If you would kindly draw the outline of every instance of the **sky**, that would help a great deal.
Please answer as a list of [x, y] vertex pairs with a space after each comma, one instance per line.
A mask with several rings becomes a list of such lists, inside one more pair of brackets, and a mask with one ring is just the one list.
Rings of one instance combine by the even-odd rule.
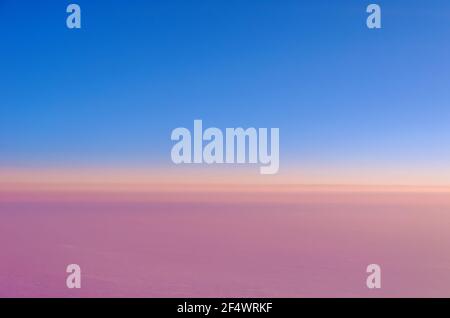
[[368, 1], [271, 1], [267, 0], [187, 1], [120, 1], [78, 0], [82, 13], [82, 30], [69, 30], [66, 26], [66, 7], [71, 1], [30, 1], [0, 0], [0, 165], [2, 169], [89, 167], [170, 167], [171, 131], [179, 126], [193, 129], [194, 119], [202, 119], [204, 127], [280, 127], [280, 171], [296, 167], [310, 171], [333, 169], [376, 172], [402, 170], [402, 175], [419, 174], [433, 178], [449, 172], [450, 145], [450, 1], [375, 1], [382, 7], [382, 30], [369, 30], [366, 25]]

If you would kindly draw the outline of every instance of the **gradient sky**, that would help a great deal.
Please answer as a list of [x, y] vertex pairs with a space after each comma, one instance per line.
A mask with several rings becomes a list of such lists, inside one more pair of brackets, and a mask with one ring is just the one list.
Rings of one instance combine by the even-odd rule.
[[258, 0], [190, 1], [122, 1], [77, 0], [82, 9], [82, 30], [70, 30], [65, 27], [66, 7], [71, 1], [34, 1], [0, 0], [0, 163], [2, 167], [147, 166], [170, 165], [171, 130], [181, 126], [191, 128], [195, 119], [203, 119], [204, 126], [229, 127], [279, 127], [281, 138], [281, 165], [328, 167], [332, 166], [405, 168], [438, 171], [447, 167], [450, 159], [450, 2], [446, 0], [376, 1], [382, 8], [382, 30], [368, 30], [365, 24], [368, 1], [280, 1]]

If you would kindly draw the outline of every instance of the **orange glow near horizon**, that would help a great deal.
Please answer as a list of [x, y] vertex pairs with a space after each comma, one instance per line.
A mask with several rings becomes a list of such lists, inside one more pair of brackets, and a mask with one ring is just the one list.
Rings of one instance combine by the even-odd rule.
[[54, 191], [84, 191], [145, 192], [199, 192], [255, 192], [281, 192], [318, 191], [417, 191], [450, 192], [450, 174], [446, 171], [439, 174], [435, 173], [409, 173], [405, 171], [379, 170], [374, 169], [370, 171], [356, 170], [304, 170], [292, 168], [282, 171], [278, 174], [273, 176], [261, 175], [253, 169], [245, 168], [230, 169], [192, 168], [186, 169], [173, 169], [131, 169], [109, 168], [39, 169], [0, 169], [0, 191], [27, 191], [31, 190]]

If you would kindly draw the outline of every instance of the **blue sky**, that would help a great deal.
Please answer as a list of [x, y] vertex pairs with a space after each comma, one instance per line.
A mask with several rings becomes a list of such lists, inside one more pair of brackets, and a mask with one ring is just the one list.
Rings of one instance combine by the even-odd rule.
[[205, 126], [228, 127], [280, 127], [282, 161], [295, 164], [404, 165], [409, 163], [427, 166], [448, 164], [450, 157], [450, 1], [373, 1], [381, 5], [383, 30], [370, 30], [365, 26], [367, 1], [277, 1], [271, 0], [143, 1], [74, 1], [82, 7], [82, 30], [68, 30], [65, 25], [67, 1], [35, 1], [0, 0], [0, 164], [4, 166], [145, 165], [170, 163], [170, 131], [179, 126], [192, 127], [194, 119], [202, 119]]

